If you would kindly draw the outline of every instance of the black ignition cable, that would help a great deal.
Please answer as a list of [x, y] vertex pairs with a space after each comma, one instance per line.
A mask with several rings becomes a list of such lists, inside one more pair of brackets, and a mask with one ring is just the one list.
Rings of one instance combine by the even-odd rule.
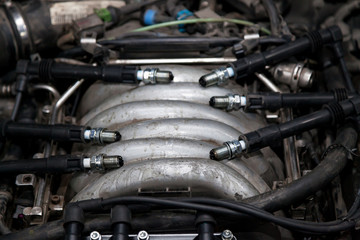
[[222, 147], [215, 148], [210, 151], [210, 158], [214, 160], [232, 159], [237, 155], [243, 152], [250, 153], [271, 145], [276, 142], [286, 138], [317, 127], [322, 127], [330, 124], [334, 125], [343, 121], [347, 117], [353, 115], [360, 115], [360, 97], [355, 97], [341, 102], [334, 102], [327, 105], [321, 110], [299, 117], [291, 121], [285, 122], [284, 123], [271, 125], [243, 135], [240, 135], [238, 140], [229, 141], [224, 143]]
[[120, 140], [122, 135], [117, 131], [111, 131], [104, 128], [92, 128], [88, 126], [69, 125], [63, 124], [48, 125], [44, 124], [28, 123], [24, 123], [14, 122], [10, 120], [4, 120], [0, 122], [0, 128], [1, 130], [0, 137], [4, 139], [8, 138], [12, 139], [17, 138], [42, 139], [52, 140], [62, 142], [77, 142], [88, 143], [103, 144], [116, 142]]
[[82, 156], [63, 155], [55, 156], [51, 156], [47, 158], [24, 159], [18, 160], [0, 161], [0, 174], [4, 174], [35, 173], [47, 173], [52, 174], [65, 173], [69, 173], [79, 171], [92, 170], [103, 171], [105, 170], [119, 168], [123, 166], [123, 160], [121, 156], [109, 156], [102, 154], [91, 156], [90, 157]]
[[208, 74], [202, 76], [199, 80], [199, 84], [204, 87], [208, 87], [214, 85], [220, 85], [226, 83], [229, 79], [233, 79], [237, 80], [242, 79], [264, 69], [269, 65], [273, 65], [291, 57], [300, 54], [309, 53], [314, 52], [322, 47], [323, 45], [332, 43], [335, 55], [340, 60], [340, 64], [344, 77], [347, 90], [354, 92], [355, 90], [353, 86], [349, 75], [343, 60], [342, 37], [342, 32], [338, 26], [333, 26], [326, 29], [310, 32], [303, 37], [299, 38], [294, 41], [284, 44], [273, 49], [249, 55], [239, 59], [236, 61], [229, 64], [225, 67], [219, 68]]
[[17, 68], [17, 74], [22, 75], [39, 78], [43, 81], [66, 80], [76, 80], [80, 79], [91, 80], [101, 80], [105, 82], [118, 83], [138, 84], [142, 82], [145, 84], [168, 83], [172, 81], [174, 77], [171, 71], [162, 71], [157, 68], [147, 68], [143, 70], [138, 66], [126, 65], [106, 65], [100, 66], [71, 64], [65, 63], [57, 62], [52, 59], [48, 59], [46, 60], [42, 60], [38, 62], [32, 62], [25, 60], [18, 61]]
[[225, 96], [215, 96], [210, 98], [209, 105], [215, 108], [223, 109], [229, 111], [243, 109], [247, 111], [262, 109], [271, 110], [278, 110], [282, 108], [294, 108], [317, 107], [333, 102], [339, 102], [358, 95], [354, 93], [347, 94], [346, 89], [334, 89], [333, 91], [329, 92], [312, 93], [308, 92], [292, 93], [265, 92], [253, 93], [249, 93], [244, 95], [234, 94], [229, 94]]

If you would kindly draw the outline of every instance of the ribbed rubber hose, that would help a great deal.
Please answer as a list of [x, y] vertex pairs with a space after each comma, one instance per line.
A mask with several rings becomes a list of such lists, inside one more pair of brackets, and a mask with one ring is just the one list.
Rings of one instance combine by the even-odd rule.
[[292, 204], [303, 200], [307, 197], [315, 193], [319, 190], [327, 186], [345, 167], [348, 159], [349, 151], [344, 148], [350, 149], [354, 148], [357, 142], [357, 138], [358, 136], [356, 130], [350, 127], [346, 127], [341, 130], [334, 144], [340, 144], [345, 147], [339, 147], [328, 153], [322, 162], [309, 173], [301, 178], [294, 181], [285, 187], [283, 188], [268, 192], [245, 200], [246, 203], [252, 204], [267, 211], [272, 212], [288, 207]]

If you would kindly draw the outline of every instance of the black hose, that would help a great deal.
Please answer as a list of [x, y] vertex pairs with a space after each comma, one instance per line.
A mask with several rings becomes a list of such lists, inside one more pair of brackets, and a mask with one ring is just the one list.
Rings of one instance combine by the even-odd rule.
[[262, 0], [263, 5], [266, 10], [270, 21], [271, 31], [272, 35], [277, 36], [281, 35], [280, 34], [280, 23], [279, 14], [277, 10], [276, 6], [273, 1], [274, 0]]
[[[299, 179], [294, 181], [288, 185], [286, 187], [262, 194], [245, 200], [245, 202], [256, 206], [270, 212], [276, 211], [282, 209], [302, 200], [314, 193], [323, 188], [328, 184], [343, 170], [346, 165], [348, 157], [348, 150], [340, 147], [327, 154], [323, 161], [308, 174]], [[358, 135], [354, 129], [350, 127], [345, 127], [339, 134], [335, 142], [336, 143], [341, 144], [348, 149], [352, 149], [356, 144]]]
[[353, 92], [355, 92], [356, 91], [354, 86], [349, 72], [346, 65], [345, 61], [343, 57], [341, 57], [340, 59], [339, 57], [339, 62], [340, 68], [342, 72], [345, 84], [346, 87], [348, 91]]
[[271, 44], [277, 45], [278, 44], [284, 44], [288, 42], [288, 40], [287, 39], [278, 37], [271, 36], [269, 37], [263, 37], [259, 38], [259, 43], [260, 45]]

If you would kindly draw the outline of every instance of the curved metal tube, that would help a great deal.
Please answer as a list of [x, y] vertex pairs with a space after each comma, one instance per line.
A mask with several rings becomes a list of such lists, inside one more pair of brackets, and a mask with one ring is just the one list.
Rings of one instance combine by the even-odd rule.
[[155, 100], [157, 101], [135, 102], [118, 105], [103, 111], [90, 120], [87, 116], [83, 117], [80, 122], [81, 125], [99, 126], [106, 126], [109, 128], [120, 128], [129, 124], [143, 120], [156, 119], [182, 118], [189, 119], [206, 119], [221, 122], [230, 126], [242, 133], [254, 130], [262, 126], [259, 122], [254, 121], [251, 117], [244, 113], [242, 113], [242, 120], [229, 114], [224, 114], [223, 111], [199, 104], [179, 101], [171, 101]]
[[[117, 105], [126, 103], [142, 101], [159, 100], [185, 101], [207, 105], [209, 105], [209, 99], [213, 96], [221, 96], [226, 95], [230, 93], [234, 93], [234, 91], [228, 89], [222, 88], [212, 88], [206, 89], [202, 87], [197, 83], [174, 83], [176, 84], [164, 85], [148, 85], [138, 88], [133, 89], [129, 91], [119, 95], [111, 96], [104, 100], [101, 104], [97, 106], [87, 113], [86, 118], [89, 119], [94, 117], [101, 112]], [[239, 90], [235, 92], [239, 95]]]
[[60, 94], [55, 87], [52, 86], [47, 84], [37, 84], [33, 85], [30, 89], [30, 91], [39, 90], [46, 90], [52, 94], [55, 100], [59, 99], [60, 98]]
[[74, 83], [58, 100], [54, 106], [52, 112], [50, 123], [52, 125], [56, 123], [56, 119], [58, 115], [58, 112], [61, 107], [68, 98], [80, 87], [84, 80], [85, 79], [81, 79]]
[[136, 139], [116, 142], [105, 146], [99, 146], [93, 147], [86, 151], [88, 154], [95, 155], [102, 153], [109, 155], [118, 155], [122, 156], [125, 164], [130, 163], [136, 161], [140, 161], [149, 159], [166, 158], [209, 158], [209, 150], [216, 145], [200, 141], [182, 139], [178, 139], [152, 138], [147, 139]]
[[107, 198], [116, 196], [133, 195], [137, 195], [139, 191], [153, 190], [155, 185], [160, 190], [164, 190], [170, 187], [170, 189], [184, 189], [184, 187], [190, 187], [193, 195], [204, 195], [235, 200], [239, 200], [260, 194], [243, 176], [234, 170], [220, 163], [205, 159], [161, 159], [159, 160], [151, 160], [147, 161], [146, 167], [140, 163], [129, 164], [120, 169], [109, 172], [101, 176], [97, 181], [86, 187], [75, 196], [71, 201], [76, 201], [100, 197]]
[[[238, 159], [234, 159], [230, 161], [226, 161], [220, 162], [230, 167], [250, 182], [253, 186], [259, 193], [263, 193], [271, 190], [264, 180], [260, 177], [258, 173], [257, 173], [249, 167], [248, 167], [247, 163]], [[90, 174], [84, 173], [78, 173], [74, 175], [74, 176], [70, 184], [74, 192], [79, 192], [90, 183], [95, 182], [101, 175], [101, 173], [94, 173]], [[144, 168], [146, 168], [146, 162], [144, 162]], [[194, 160], [198, 162], [198, 159]]]
[[164, 138], [172, 138], [191, 139], [214, 143], [220, 145], [229, 139], [237, 138], [240, 134], [240, 132], [233, 128], [223, 123], [211, 120], [201, 119], [179, 119], [170, 119], [150, 120], [136, 123], [120, 129], [122, 137], [122, 141], [132, 139], [157, 137]]

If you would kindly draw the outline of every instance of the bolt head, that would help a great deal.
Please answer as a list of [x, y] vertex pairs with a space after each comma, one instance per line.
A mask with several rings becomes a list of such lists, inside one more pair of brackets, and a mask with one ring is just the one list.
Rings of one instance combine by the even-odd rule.
[[99, 232], [95, 231], [94, 231], [90, 233], [90, 239], [93, 240], [101, 240], [101, 236]]
[[221, 235], [222, 239], [223, 240], [229, 240], [233, 239], [233, 233], [229, 230], [224, 230]]
[[146, 231], [142, 230], [144, 231], [140, 231], [137, 236], [137, 239], [140, 240], [148, 240], [149, 239], [149, 235]]

